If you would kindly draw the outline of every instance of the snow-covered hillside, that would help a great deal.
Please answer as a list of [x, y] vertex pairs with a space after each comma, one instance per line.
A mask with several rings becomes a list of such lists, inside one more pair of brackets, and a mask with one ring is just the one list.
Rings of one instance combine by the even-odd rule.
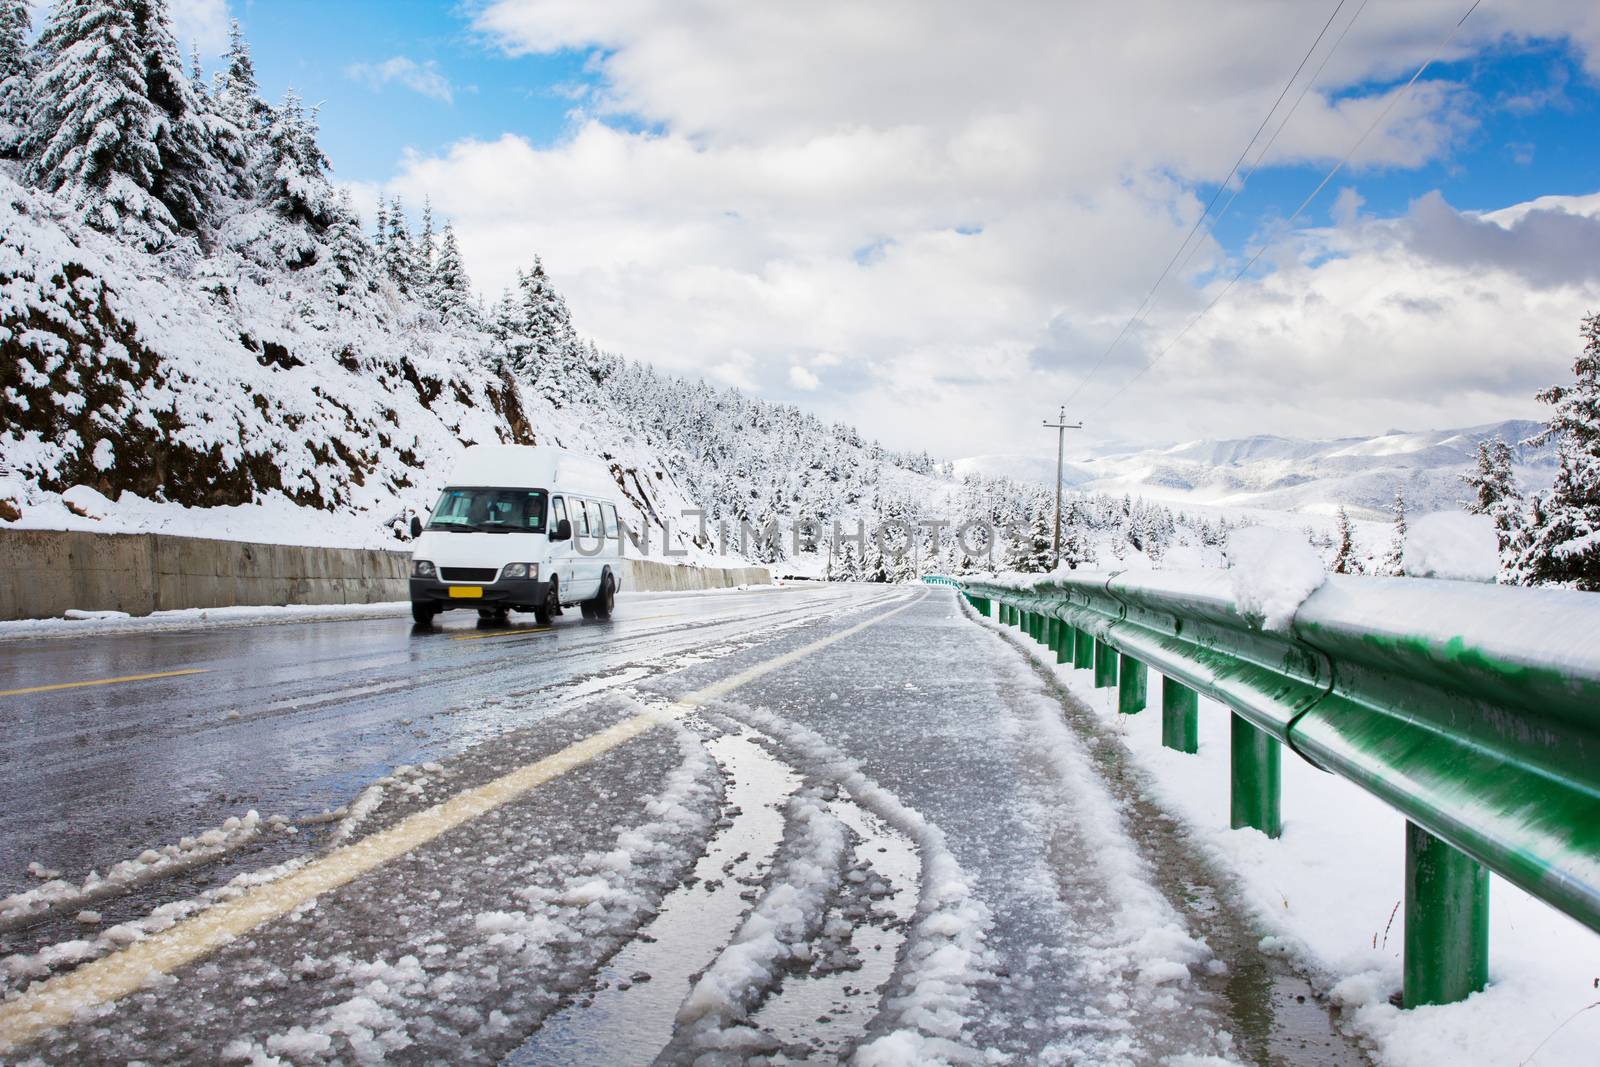
[[[1522, 444], [1544, 427], [1540, 423], [1514, 420], [1490, 425], [1434, 431], [1393, 431], [1374, 437], [1307, 440], [1270, 436], [1194, 441], [1163, 448], [1137, 449], [1111, 445], [1068, 460], [1064, 480], [1079, 491], [1138, 495], [1179, 504], [1276, 511], [1327, 516], [1343, 504], [1354, 517], [1387, 521], [1397, 492], [1418, 512], [1456, 509], [1470, 494], [1460, 478], [1474, 468], [1479, 442], [1497, 437], [1511, 445], [1519, 483], [1534, 488], [1549, 486], [1557, 466], [1555, 447]], [[1034, 457], [993, 455], [958, 460], [956, 471], [1008, 476], [1047, 483], [1054, 478], [1054, 464]]]

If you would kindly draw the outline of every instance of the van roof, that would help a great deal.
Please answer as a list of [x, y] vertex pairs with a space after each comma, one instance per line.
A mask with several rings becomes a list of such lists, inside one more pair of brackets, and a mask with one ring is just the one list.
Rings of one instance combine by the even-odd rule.
[[492, 486], [542, 488], [555, 492], [564, 491], [615, 500], [618, 495], [617, 485], [606, 465], [596, 458], [552, 446], [472, 445], [465, 449], [452, 467], [449, 484], [459, 486]]

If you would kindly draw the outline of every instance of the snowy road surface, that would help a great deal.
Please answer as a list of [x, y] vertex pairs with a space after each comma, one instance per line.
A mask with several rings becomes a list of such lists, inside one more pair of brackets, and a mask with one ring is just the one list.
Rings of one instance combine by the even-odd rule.
[[615, 620], [478, 628], [460, 614], [421, 634], [398, 616], [7, 641], [0, 662], [0, 993], [0, 1062], [93, 1062], [650, 1064], [700, 1062], [1365, 1063], [1284, 961], [1258, 952], [1259, 933], [1095, 721], [944, 589], [834, 585], [621, 599]]

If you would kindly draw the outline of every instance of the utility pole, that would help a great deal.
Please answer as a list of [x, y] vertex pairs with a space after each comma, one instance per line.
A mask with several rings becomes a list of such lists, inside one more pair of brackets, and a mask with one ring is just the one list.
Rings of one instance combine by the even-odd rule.
[[1068, 424], [1065, 420], [1064, 404], [1060, 409], [1057, 423], [1052, 423], [1047, 420], [1043, 422], [1044, 427], [1058, 429], [1058, 451], [1055, 493], [1055, 513], [1053, 551], [1054, 561], [1052, 569], [1059, 568], [1061, 552], [1061, 510], [1064, 452], [1064, 434], [1067, 429], [1082, 429], [1082, 423]]

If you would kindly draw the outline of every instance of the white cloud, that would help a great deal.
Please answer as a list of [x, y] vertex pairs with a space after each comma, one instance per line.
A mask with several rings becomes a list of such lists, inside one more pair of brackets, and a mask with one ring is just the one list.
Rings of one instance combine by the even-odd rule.
[[788, 379], [791, 386], [802, 391], [814, 391], [820, 386], [820, 380], [815, 373], [803, 366], [796, 364], [789, 367]]
[[226, 0], [171, 0], [169, 8], [175, 35], [186, 55], [191, 46], [198, 47], [203, 56], [215, 56], [226, 52], [231, 18]]
[[[989, 451], [1037, 412], [1048, 415], [1119, 330], [1200, 210], [1192, 183], [1222, 178], [1315, 31], [1295, 4], [1008, 5], [980, 10], [954, 0], [789, 5], [500, 0], [484, 9], [479, 25], [514, 53], [591, 47], [602, 82], [559, 144], [536, 146], [518, 137], [463, 141], [441, 156], [409, 156], [390, 189], [453, 217], [478, 282], [493, 295], [537, 252], [568, 297], [579, 327], [608, 349], [780, 395], [805, 387], [793, 373], [832, 364], [807, 404], [896, 444], [952, 454]], [[1084, 394], [1084, 416], [1102, 437], [1167, 439], [1204, 433], [1335, 432], [1480, 421], [1531, 412], [1530, 388], [1561, 375], [1592, 280], [1535, 288], [1515, 271], [1414, 245], [1411, 225], [1361, 216], [1358, 185], [1376, 167], [1410, 167], [1446, 157], [1472, 126], [1473, 93], [1457, 84], [1425, 80], [1353, 162], [1338, 230], [1292, 237], [1268, 257], [1276, 272], [1243, 285], [1160, 366], [1110, 408], [1095, 408], [1216, 291], [1197, 288], [1221, 263], [1210, 243]], [[1388, 100], [1371, 79], [1406, 77], [1460, 13], [1454, 0], [1370, 6], [1274, 148], [1274, 160], [1332, 163]], [[1475, 14], [1459, 55], [1511, 37], [1568, 33], [1593, 63], [1600, 18], [1558, 0], [1531, 0]], [[645, 120], [611, 126], [611, 112]]]
[[438, 69], [435, 61], [429, 60], [420, 64], [406, 56], [395, 56], [378, 64], [360, 63], [349, 65], [345, 71], [347, 78], [367, 84], [371, 89], [378, 90], [390, 84], [398, 84], [424, 96], [447, 103], [453, 103], [454, 89], [450, 82]]

